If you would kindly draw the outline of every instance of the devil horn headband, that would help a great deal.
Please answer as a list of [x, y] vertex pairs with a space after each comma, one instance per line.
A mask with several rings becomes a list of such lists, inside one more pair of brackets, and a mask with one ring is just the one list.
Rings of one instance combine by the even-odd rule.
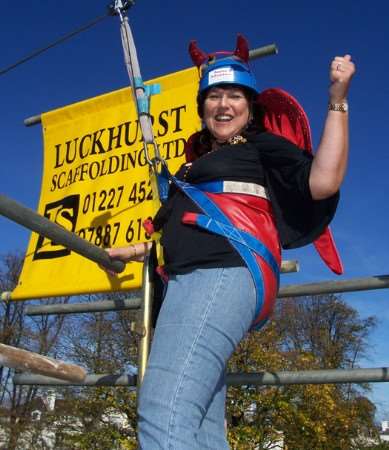
[[237, 43], [236, 48], [233, 54], [242, 60], [246, 63], [248, 63], [249, 59], [249, 47], [247, 39], [242, 35], [238, 33], [237, 38]]
[[206, 62], [209, 58], [209, 56], [197, 46], [197, 41], [193, 40], [191, 40], [189, 46], [189, 53], [193, 62], [195, 66], [199, 67]]
[[[215, 54], [220, 53], [228, 54], [235, 56], [240, 59], [246, 63], [248, 63], [249, 57], [249, 47], [248, 42], [244, 36], [238, 33], [237, 38], [236, 48], [234, 52], [216, 52]], [[195, 66], [199, 67], [214, 56], [214, 54], [209, 54], [206, 53], [199, 48], [196, 40], [191, 40], [189, 46], [189, 53], [193, 62]]]

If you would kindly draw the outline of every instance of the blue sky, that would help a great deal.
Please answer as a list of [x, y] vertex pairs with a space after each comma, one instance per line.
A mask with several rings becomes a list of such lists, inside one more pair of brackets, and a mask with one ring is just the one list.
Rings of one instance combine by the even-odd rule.
[[[388, 116], [387, 107], [389, 97], [387, 44], [389, 37], [387, 22], [389, 7], [387, 2], [379, 1], [370, 6], [367, 2], [345, 0], [337, 2], [287, 1], [260, 2], [248, 1], [152, 1], [138, 0], [129, 15], [136, 42], [144, 80], [185, 68], [191, 65], [187, 52], [188, 41], [196, 38], [204, 51], [233, 50], [237, 31], [246, 35], [252, 48], [276, 42], [279, 48], [279, 55], [252, 62], [260, 87], [281, 87], [290, 92], [301, 102], [310, 118], [314, 143], [318, 143], [327, 106], [328, 66], [333, 56], [350, 53], [357, 64], [357, 71], [350, 93], [350, 160], [348, 173], [342, 189], [341, 202], [332, 226], [345, 266], [344, 278], [359, 277], [389, 273], [387, 224], [388, 220], [389, 164], [386, 136]], [[0, 77], [1, 120], [0, 125], [0, 150], [2, 157], [0, 168], [1, 192], [33, 208], [37, 207], [42, 167], [42, 143], [40, 126], [25, 128], [22, 121], [27, 117], [128, 85], [127, 75], [124, 66], [117, 18], [111, 17], [84, 33]], [[57, 2], [42, 0], [19, 2], [2, 0], [0, 23], [0, 69], [104, 13], [108, 0], [92, 0]], [[363, 316], [377, 315], [379, 323], [371, 338], [370, 359], [362, 362], [364, 367], [389, 366], [389, 357], [386, 344], [389, 339], [389, 290], [345, 294], [343, 298]], [[312, 249], [308, 248], [284, 253], [286, 259], [298, 258], [301, 268], [300, 273], [282, 277], [283, 284], [320, 281], [336, 278], [323, 265]], [[29, 232], [0, 216], [0, 253], [26, 249]], [[389, 419], [389, 386], [385, 383], [375, 383], [372, 396], [379, 409], [379, 417]]]

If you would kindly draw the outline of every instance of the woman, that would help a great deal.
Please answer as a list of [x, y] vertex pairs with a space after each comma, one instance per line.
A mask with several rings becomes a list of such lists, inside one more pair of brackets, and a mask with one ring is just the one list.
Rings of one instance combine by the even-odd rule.
[[[154, 228], [163, 230], [162, 242], [169, 281], [157, 323], [148, 365], [139, 398], [139, 444], [141, 449], [228, 449], [224, 424], [226, 363], [240, 341], [252, 326], [261, 326], [269, 316], [277, 293], [281, 246], [288, 248], [304, 245], [316, 239], [329, 223], [336, 209], [339, 188], [346, 170], [348, 147], [347, 91], [355, 68], [349, 55], [333, 58], [330, 71], [329, 108], [321, 141], [314, 158], [287, 140], [265, 131], [262, 125], [263, 110], [256, 100], [258, 93], [255, 79], [248, 65], [248, 47], [243, 38], [239, 36], [237, 50], [227, 58], [211, 61], [192, 44], [192, 56], [202, 68], [198, 98], [198, 111], [205, 128], [188, 140], [187, 161], [171, 180], [169, 197], [154, 219]], [[141, 261], [150, 248], [148, 244], [136, 244], [128, 247], [107, 250], [112, 258], [124, 261]]]

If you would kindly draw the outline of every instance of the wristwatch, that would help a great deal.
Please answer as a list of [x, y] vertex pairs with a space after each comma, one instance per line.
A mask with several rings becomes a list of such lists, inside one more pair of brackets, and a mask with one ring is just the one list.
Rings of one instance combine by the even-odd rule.
[[328, 103], [328, 109], [332, 111], [339, 111], [344, 113], [348, 112], [348, 104], [347, 102], [343, 102], [341, 103]]

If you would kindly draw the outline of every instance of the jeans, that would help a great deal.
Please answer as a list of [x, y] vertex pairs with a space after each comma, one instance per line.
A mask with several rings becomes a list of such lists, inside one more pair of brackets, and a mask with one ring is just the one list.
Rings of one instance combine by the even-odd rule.
[[226, 364], [239, 342], [244, 337], [254, 318], [256, 299], [255, 288], [249, 272], [244, 266], [234, 268], [198, 269], [188, 274], [171, 277], [157, 323], [147, 368], [139, 396], [138, 414], [139, 418], [139, 448], [143, 450], [203, 450], [207, 449], [218, 450], [229, 449], [225, 429], [225, 402], [226, 396], [225, 373]]

